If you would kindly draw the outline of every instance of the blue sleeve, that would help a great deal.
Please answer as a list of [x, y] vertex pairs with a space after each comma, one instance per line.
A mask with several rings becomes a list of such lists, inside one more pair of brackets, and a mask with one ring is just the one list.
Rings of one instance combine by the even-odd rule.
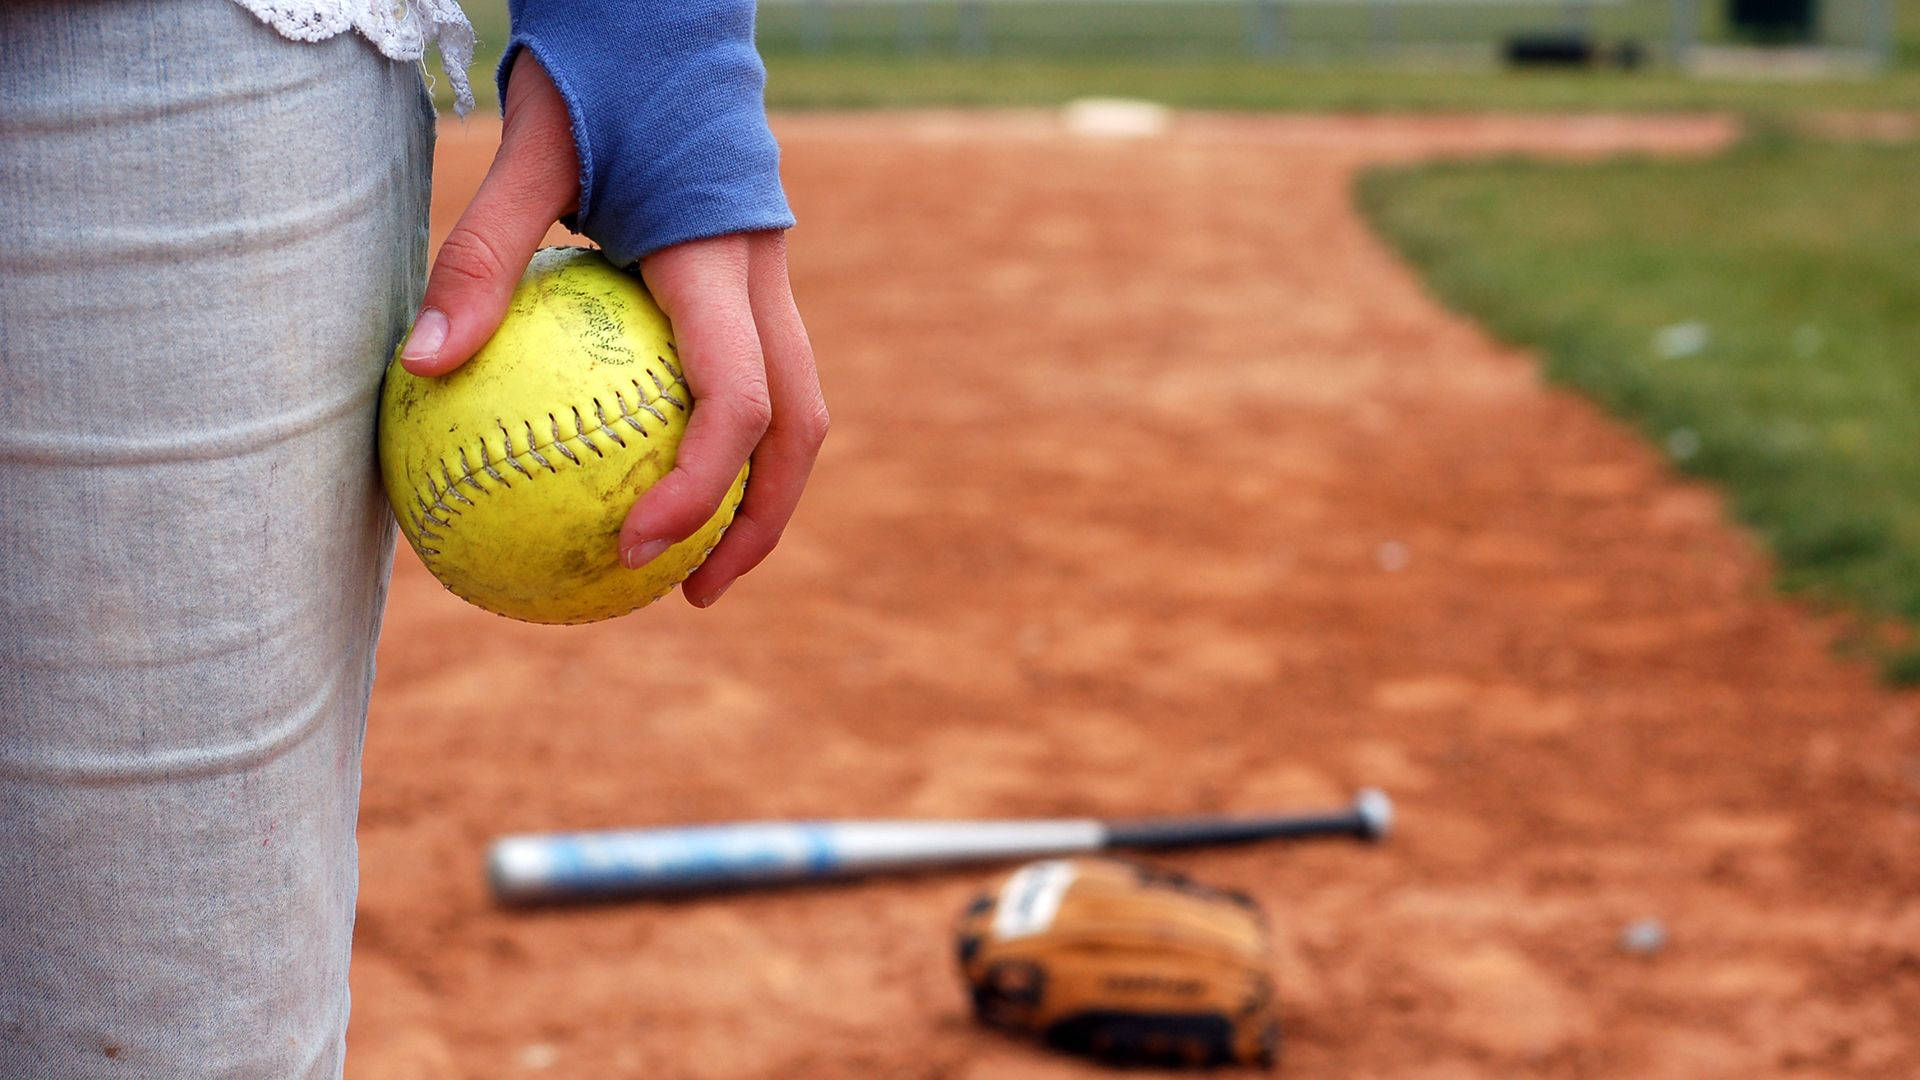
[[578, 212], [566, 224], [597, 242], [616, 265], [626, 266], [659, 249], [684, 241], [750, 230], [786, 228], [794, 223], [778, 175], [778, 148], [767, 123], [764, 102], [765, 69], [754, 47], [754, 0], [635, 0], [591, 4], [580, 0], [510, 0], [511, 37], [497, 74], [503, 103], [512, 64], [520, 49], [530, 49], [555, 82], [566, 103], [580, 160], [581, 182]]

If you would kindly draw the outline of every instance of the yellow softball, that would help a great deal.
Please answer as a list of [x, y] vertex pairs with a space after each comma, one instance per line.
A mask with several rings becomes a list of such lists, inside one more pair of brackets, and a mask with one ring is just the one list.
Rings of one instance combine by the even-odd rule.
[[470, 361], [445, 377], [415, 377], [393, 359], [383, 387], [378, 442], [383, 479], [403, 534], [432, 573], [455, 595], [502, 615], [539, 623], [581, 623], [622, 615], [665, 595], [697, 567], [730, 524], [745, 489], [745, 467], [717, 512], [699, 531], [642, 568], [629, 570], [619, 561], [618, 532], [633, 502], [672, 468], [693, 402], [666, 317], [638, 279], [615, 268], [593, 249], [561, 247], [540, 250], [522, 276], [500, 329]]

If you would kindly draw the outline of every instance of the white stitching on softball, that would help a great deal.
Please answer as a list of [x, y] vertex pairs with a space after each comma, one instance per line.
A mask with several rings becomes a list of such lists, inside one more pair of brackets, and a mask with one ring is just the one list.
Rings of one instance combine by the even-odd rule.
[[[428, 565], [441, 550], [427, 546], [426, 540], [444, 540], [445, 536], [428, 528], [428, 521], [451, 533], [454, 518], [462, 514], [448, 499], [471, 506], [475, 503], [457, 490], [462, 483], [485, 495], [494, 491], [478, 478], [485, 474], [510, 489], [510, 482], [494, 468], [485, 438], [478, 439], [479, 467], [472, 465], [464, 445], [455, 448], [463, 472], [455, 476], [444, 453], [437, 463], [446, 485], [443, 489], [429, 466], [425, 476], [425, 495], [417, 486], [413, 494], [417, 509], [409, 510], [420, 555]], [[537, 475], [521, 462], [523, 455], [556, 475], [558, 470], [540, 450], [553, 448], [577, 466], [584, 462], [565, 444], [577, 440], [601, 459], [607, 455], [593, 440], [578, 405], [570, 407], [577, 432], [564, 435], [556, 414], [548, 413], [553, 438], [547, 443], [537, 443], [532, 421], [520, 420], [526, 431], [527, 449], [516, 451], [512, 432], [505, 422], [496, 418], [507, 450], [500, 460], [530, 480]], [[655, 357], [675, 378], [667, 383], [651, 368], [646, 369], [658, 391], [650, 398], [637, 378], [628, 380], [636, 392], [636, 406], [630, 411], [620, 387], [610, 391], [619, 408], [615, 422], [623, 420], [646, 440], [652, 434], [638, 418], [644, 412], [664, 425], [669, 418], [655, 403], [663, 401], [685, 412], [689, 404], [669, 392], [672, 387], [688, 387], [684, 374], [663, 357]], [[598, 428], [623, 450], [630, 446], [609, 425], [602, 401], [597, 396], [591, 400], [599, 421]]]

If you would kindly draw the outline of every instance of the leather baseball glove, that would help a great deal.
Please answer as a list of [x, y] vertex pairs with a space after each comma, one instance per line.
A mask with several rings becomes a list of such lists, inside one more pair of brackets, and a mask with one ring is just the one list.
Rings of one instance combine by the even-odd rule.
[[1017, 870], [995, 891], [981, 895], [964, 911], [956, 931], [959, 961], [978, 1019], [991, 1026], [1037, 1036], [1053, 1047], [1119, 1064], [1215, 1066], [1234, 1063], [1270, 1066], [1276, 1057], [1279, 1036], [1264, 917], [1247, 896], [1202, 885], [1175, 873], [1107, 858], [1036, 861]]

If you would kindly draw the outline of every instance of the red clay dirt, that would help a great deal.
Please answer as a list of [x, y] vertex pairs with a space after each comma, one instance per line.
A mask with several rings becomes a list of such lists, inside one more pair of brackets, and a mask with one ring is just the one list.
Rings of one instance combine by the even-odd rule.
[[[1385, 847], [1273, 845], [1181, 855], [1164, 862], [1258, 897], [1275, 920], [1288, 1078], [1914, 1076], [1920, 1058], [1920, 705], [1833, 653], [1834, 626], [1775, 596], [1763, 554], [1724, 518], [1720, 501], [1583, 399], [1541, 383], [1534, 362], [1439, 307], [1353, 213], [1349, 183], [1365, 164], [1439, 154], [1706, 152], [1732, 135], [1715, 118], [1178, 118], [1167, 136], [1139, 141], [1077, 139], [1038, 113], [796, 116], [779, 121], [795, 205], [794, 282], [818, 348], [837, 424], [805, 506], [776, 556], [708, 613], [674, 600], [614, 623], [565, 630], [516, 624], [462, 605], [401, 554], [366, 751], [362, 891], [349, 1074], [352, 1078], [1049, 1078], [1100, 1072], [972, 1026], [949, 953], [953, 917], [998, 872], [975, 870], [775, 893], [528, 913], [496, 910], [481, 881], [484, 846], [500, 832], [756, 818], [863, 816], [1151, 815], [1341, 804], [1361, 784], [1388, 789], [1404, 825]], [[482, 173], [498, 128], [477, 120], [445, 131], [435, 225], [443, 233]], [[1623, 926], [1660, 919], [1671, 939], [1652, 956], [1622, 950]]]

